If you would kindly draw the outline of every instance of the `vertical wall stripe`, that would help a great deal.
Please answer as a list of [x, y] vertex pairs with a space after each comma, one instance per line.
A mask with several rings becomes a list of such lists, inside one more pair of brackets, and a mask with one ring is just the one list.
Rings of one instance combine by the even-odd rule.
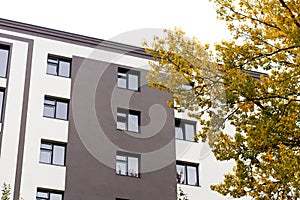
[[22, 173], [23, 160], [24, 152], [24, 148], [26, 129], [26, 125], [28, 110], [28, 104], [29, 94], [30, 84], [31, 72], [32, 64], [33, 44], [34, 44], [33, 40], [24, 39], [28, 42], [28, 50], [26, 67], [25, 84], [24, 83], [23, 100], [22, 111], [21, 120], [20, 131], [17, 160], [16, 174], [15, 179], [14, 191], [13, 198], [14, 200], [18, 200], [19, 198], [20, 193], [20, 189]]
[[19, 198], [20, 189], [22, 172], [23, 161], [24, 149], [25, 138], [26, 128], [27, 115], [28, 105], [29, 92], [30, 84], [31, 73], [32, 63], [32, 58], [34, 41], [30, 39], [14, 36], [0, 33], [0, 37], [19, 41], [28, 43], [28, 50], [27, 55], [26, 70], [25, 81], [23, 95], [23, 100], [22, 109], [21, 120], [19, 138], [18, 152], [17, 159], [16, 173], [15, 180], [13, 195], [13, 200], [18, 200]]

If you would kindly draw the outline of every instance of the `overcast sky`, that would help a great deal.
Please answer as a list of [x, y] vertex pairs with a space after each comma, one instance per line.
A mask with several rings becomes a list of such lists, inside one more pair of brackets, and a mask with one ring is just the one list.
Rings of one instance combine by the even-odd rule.
[[[217, 20], [213, 5], [207, 0], [189, 0], [181, 1], [159, 0], [144, 1], [138, 0], [109, 0], [105, 1], [93, 0], [78, 1], [74, 0], [56, 0], [46, 1], [28, 0], [24, 1], [10, 0], [2, 0], [1, 7], [0, 17], [3, 18], [56, 29], [104, 39], [113, 40], [125, 43], [129, 43], [136, 45], [143, 40], [154, 34], [159, 30], [167, 28], [180, 27], [190, 36], [195, 36], [204, 42], [214, 43], [230, 36], [224, 23]], [[129, 40], [138, 34], [141, 37], [133, 42]]]

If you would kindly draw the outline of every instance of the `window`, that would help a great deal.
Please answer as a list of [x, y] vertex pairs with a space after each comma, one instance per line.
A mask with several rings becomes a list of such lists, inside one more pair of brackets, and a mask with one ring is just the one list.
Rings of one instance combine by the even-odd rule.
[[191, 121], [176, 119], [175, 120], [175, 136], [178, 140], [179, 139], [190, 141], [195, 141], [194, 136], [195, 138], [196, 128], [196, 123]]
[[6, 77], [7, 73], [8, 64], [9, 58], [10, 48], [9, 46], [0, 44], [0, 77]]
[[190, 185], [198, 186], [199, 185], [198, 176], [198, 165], [196, 164], [187, 163], [181, 162], [177, 162], [176, 166], [177, 174], [177, 183], [183, 184]]
[[122, 152], [117, 152], [116, 159], [116, 172], [118, 175], [122, 175], [135, 177], [139, 177], [139, 161], [140, 157], [141, 156], [128, 153]]
[[117, 129], [130, 131], [135, 132], [139, 132], [140, 120], [140, 112], [138, 111], [128, 110], [120, 108], [117, 108]]
[[3, 118], [2, 120], [3, 111], [4, 99], [5, 91], [2, 89], [0, 89], [0, 122], [2, 122]]
[[41, 189], [38, 189], [37, 192], [36, 196], [36, 200], [63, 200], [63, 192], [59, 192], [49, 191]]
[[40, 158], [39, 162], [42, 163], [50, 164], [55, 165], [59, 165], [64, 166], [65, 164], [65, 145], [61, 144], [54, 144], [50, 142], [41, 141], [40, 152]]
[[70, 77], [71, 59], [62, 58], [58, 58], [53, 56], [48, 56], [47, 65], [47, 74], [49, 74], [57, 76], [66, 77]]
[[53, 98], [47, 97], [45, 97], [44, 104], [43, 116], [46, 117], [54, 118], [59, 119], [67, 120], [68, 118], [68, 104], [67, 100], [58, 100]]
[[122, 68], [118, 68], [118, 82], [117, 84], [119, 88], [123, 88], [131, 90], [138, 91], [139, 89], [139, 73], [140, 72], [127, 69]]

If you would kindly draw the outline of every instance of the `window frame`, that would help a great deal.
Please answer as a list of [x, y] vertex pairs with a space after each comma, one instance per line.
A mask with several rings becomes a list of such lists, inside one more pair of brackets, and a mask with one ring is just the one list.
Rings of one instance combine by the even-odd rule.
[[[47, 61], [46, 74], [49, 75], [57, 76], [58, 77], [71, 78], [72, 63], [72, 59], [70, 58], [60, 56], [49, 54], [47, 58]], [[58, 72], [61, 70], [59, 70], [61, 65], [60, 66], [60, 62], [65, 62], [69, 63], [69, 72], [68, 76], [62, 75]], [[56, 74], [52, 73], [49, 73], [48, 71], [48, 67], [49, 63], [52, 63], [48, 61], [50, 60], [55, 60], [57, 61], [56, 68]], [[53, 61], [52, 64], [55, 64]]]
[[[66, 166], [66, 156], [67, 144], [65, 143], [51, 141], [45, 140], [41, 140], [40, 146], [39, 163], [44, 164], [52, 165], [57, 166]], [[63, 147], [64, 147], [64, 154], [63, 158], [64, 158], [63, 164], [59, 164], [53, 163], [54, 157], [54, 146]], [[41, 160], [41, 156], [42, 150], [51, 151], [51, 161], [49, 162], [42, 162]], [[44, 148], [42, 148], [42, 146], [43, 144], [47, 145], [51, 145], [51, 150]]]
[[1, 50], [5, 50], [8, 51], [7, 60], [6, 59], [5, 74], [2, 76], [0, 73], [0, 78], [7, 78], [9, 69], [10, 62], [11, 58], [11, 54], [12, 44], [3, 42], [0, 42], [0, 48]]
[[[120, 67], [118, 67], [117, 70], [117, 87], [123, 89], [134, 91], [135, 91], [139, 92], [140, 90], [140, 71], [133, 70], [128, 68]], [[129, 75], [132, 75], [137, 76], [137, 90], [133, 89], [130, 89], [129, 86]], [[125, 77], [126, 83], [126, 87], [123, 87], [119, 86], [119, 78], [121, 78], [121, 75], [119, 74], [123, 74], [123, 77]]]
[[0, 123], [3, 123], [4, 117], [4, 113], [5, 107], [4, 109], [5, 105], [6, 92], [5, 88], [0, 88], [0, 93], [3, 93], [2, 105], [0, 105], [0, 109], [1, 107], [0, 112]]
[[[127, 109], [121, 108], [118, 107], [117, 110], [117, 121], [116, 119], [117, 125], [116, 123], [117, 130], [126, 131], [137, 133], [140, 133], [141, 119], [141, 112], [139, 111]], [[129, 130], [129, 117], [130, 115], [137, 116], [138, 118], [138, 131]], [[118, 127], [118, 122], [125, 123], [126, 127], [126, 129], [122, 129]], [[118, 114], [124, 114], [125, 116], [126, 117], [122, 117]], [[121, 120], [122, 119], [124, 120]]]
[[[192, 186], [200, 186], [199, 179], [200, 181], [199, 174], [199, 164], [195, 163], [186, 162], [182, 161], [176, 161], [176, 172], [177, 176], [176, 180], [177, 184], [180, 184]], [[189, 179], [188, 181], [188, 172], [187, 168], [189, 167], [195, 167], [196, 169], [196, 181], [197, 181], [195, 185], [191, 184], [188, 183]], [[182, 182], [178, 181], [179, 179], [180, 181], [181, 177], [179, 177], [179, 175], [177, 171], [177, 166], [179, 165], [184, 167], [184, 182], [186, 183], [180, 183]]]
[[[194, 137], [195, 137], [197, 129], [197, 122], [183, 119], [177, 118], [175, 118], [175, 137], [177, 140], [181, 140], [192, 142], [196, 142], [195, 138], [192, 139], [194, 140], [191, 140], [187, 139], [186, 135], [186, 130], [185, 125], [188, 124], [193, 126], [194, 132]], [[183, 138], [181, 139], [182, 138], [177, 138], [176, 132], [176, 128], [181, 128], [183, 136]], [[177, 126], [178, 125], [180, 126]]]
[[[140, 172], [141, 166], [140, 168], [141, 162], [141, 156], [138, 154], [131, 153], [127, 152], [117, 151], [116, 154], [116, 167], [115, 172], [116, 170], [116, 175], [122, 176], [126, 176], [136, 178], [141, 178], [141, 174]], [[130, 175], [128, 167], [129, 165], [129, 158], [137, 158], [138, 160], [138, 171], [136, 176]], [[118, 173], [117, 168], [118, 161], [120, 163], [126, 163], [126, 174]], [[117, 159], [117, 156], [121, 156], [126, 157], [126, 161], [120, 160]]]
[[[61, 197], [62, 200], [64, 199], [64, 192], [62, 191], [53, 190], [51, 189], [37, 188], [36, 195], [35, 199], [38, 200], [51, 200], [50, 197], [51, 194], [57, 194], [61, 195], [62, 199]], [[47, 198], [43, 197], [38, 197], [38, 193], [47, 193], [48, 195], [48, 197]]]
[[[68, 121], [69, 117], [69, 101], [68, 99], [64, 99], [50, 96], [45, 95], [47, 96], [44, 97], [43, 110], [43, 117], [54, 119], [62, 120], [67, 121]], [[56, 114], [57, 114], [57, 105], [58, 101], [59, 103], [63, 103], [67, 104], [66, 119], [62, 118], [58, 118]], [[45, 115], [44, 111], [45, 107], [46, 106], [54, 108], [54, 114], [53, 118], [52, 116]], [[54, 101], [54, 105], [44, 102], [46, 101]]]

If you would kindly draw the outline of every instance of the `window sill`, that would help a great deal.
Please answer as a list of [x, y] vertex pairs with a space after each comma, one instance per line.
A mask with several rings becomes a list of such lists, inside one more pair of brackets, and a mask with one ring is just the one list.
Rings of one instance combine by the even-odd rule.
[[64, 167], [65, 169], [66, 165], [50, 164], [52, 163], [39, 162], [39, 164], [52, 166], [59, 167]]
[[116, 173], [117, 176], [127, 177], [139, 179], [142, 177], [140, 175], [136, 176], [132, 176], [119, 174]]
[[57, 120], [66, 121], [70, 121], [67, 119], [56, 118], [52, 117], [46, 116], [43, 115], [44, 118], [52, 119]]
[[191, 185], [179, 183], [177, 183], [177, 185], [188, 186], [199, 188], [202, 186], [200, 185]]
[[136, 132], [127, 130], [119, 129], [117, 128], [118, 131], [123, 132], [123, 131], [135, 134], [141, 134], [141, 132]]
[[47, 75], [57, 77], [65, 78], [70, 79], [72, 78], [69, 76], [62, 76], [48, 73], [45, 74]]
[[175, 137], [176, 140], [188, 142], [194, 143], [198, 143], [200, 142], [187, 140], [176, 138]]

